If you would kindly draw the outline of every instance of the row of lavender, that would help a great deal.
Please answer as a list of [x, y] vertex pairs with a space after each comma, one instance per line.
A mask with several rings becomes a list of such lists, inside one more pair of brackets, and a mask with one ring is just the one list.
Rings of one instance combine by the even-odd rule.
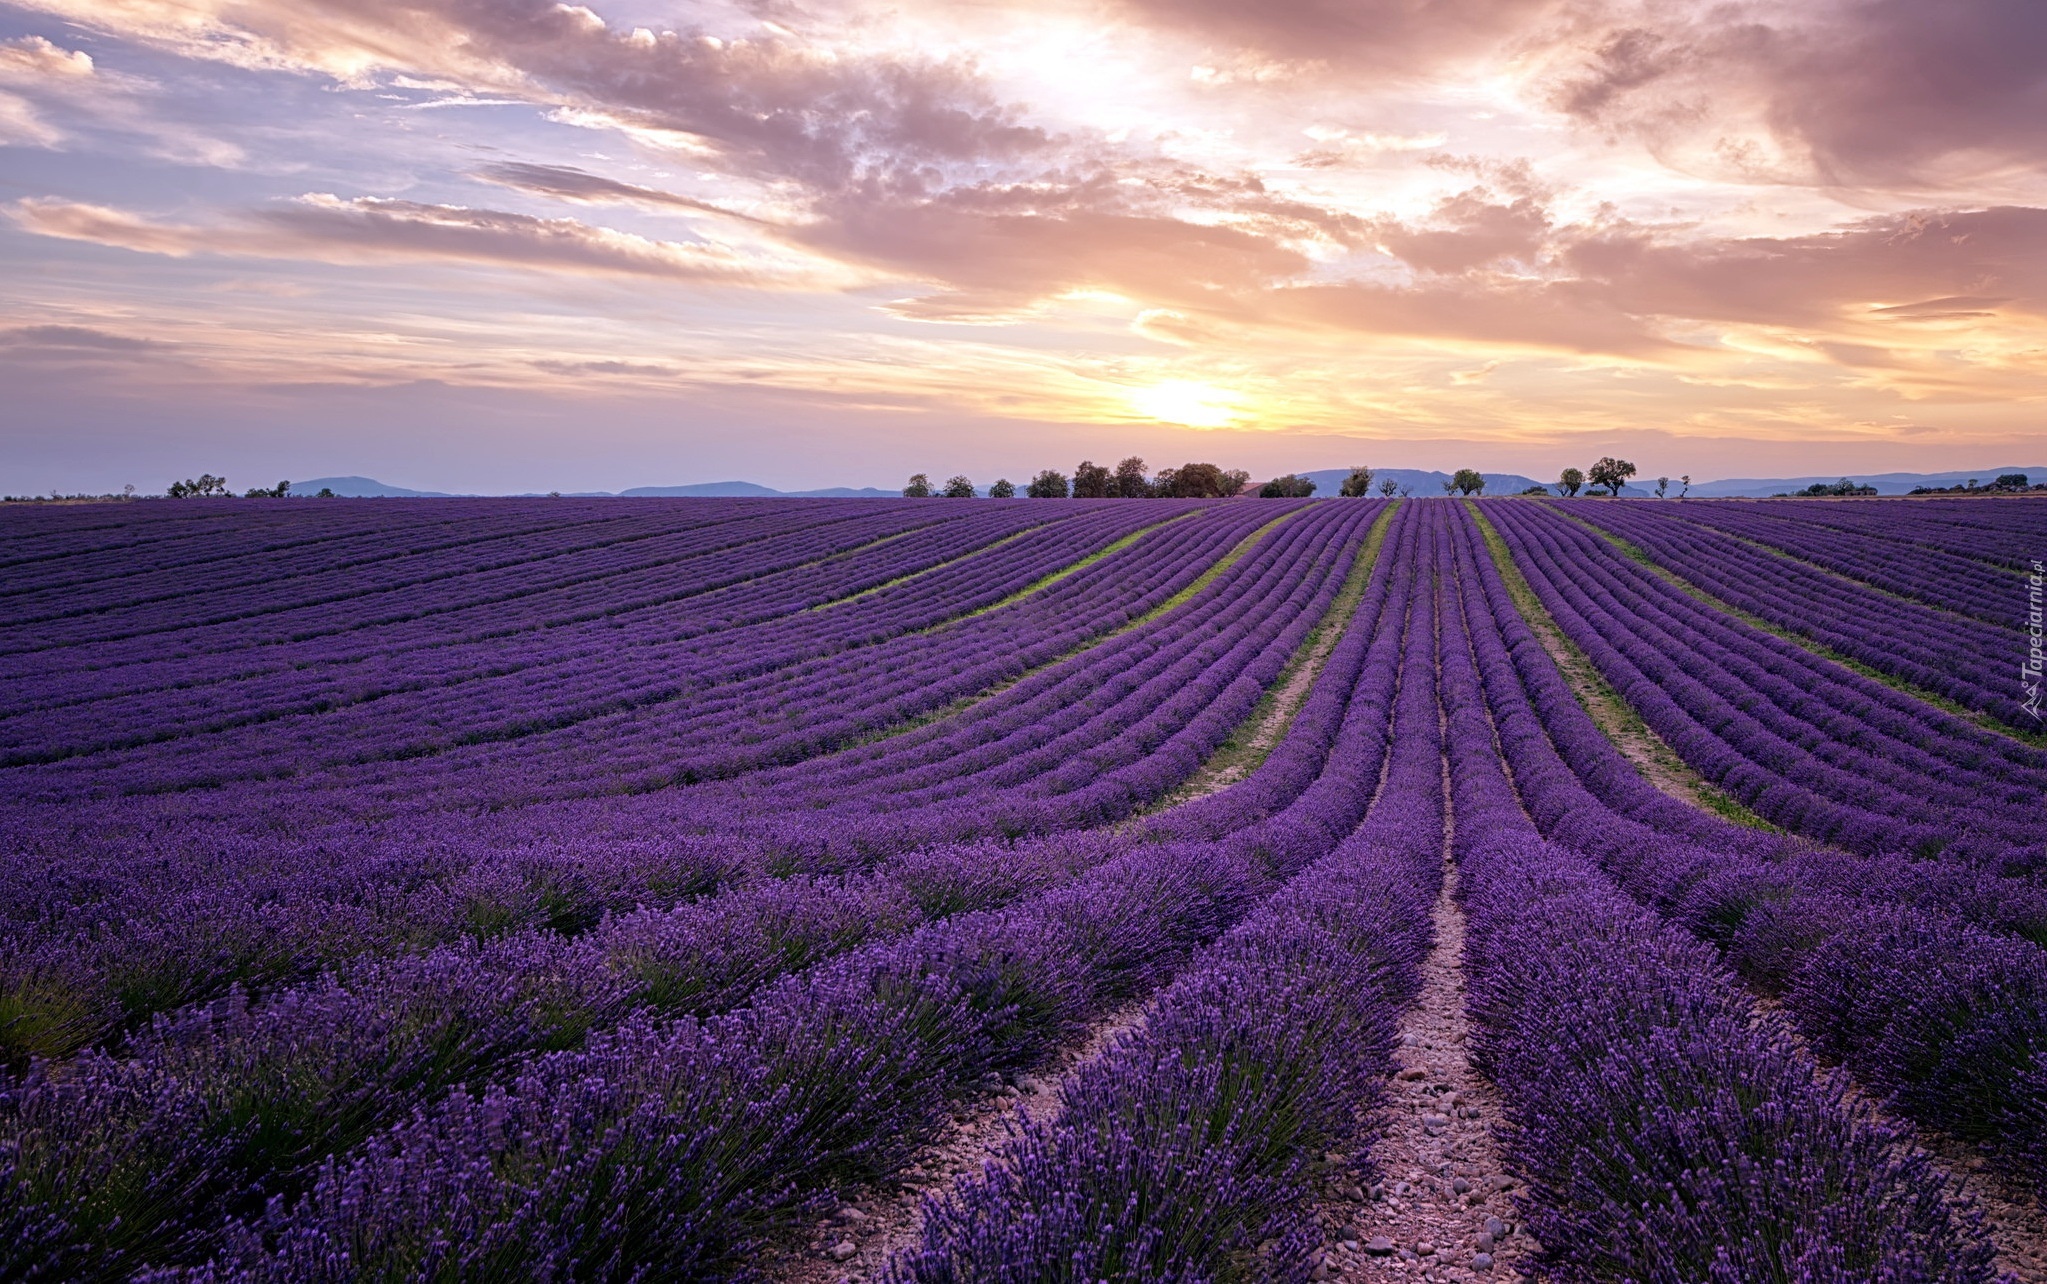
[[[525, 738], [753, 678], [756, 691], [778, 671], [911, 634], [981, 608], [1167, 514], [1119, 514], [1104, 505], [977, 557], [959, 557], [1008, 532], [1026, 513], [1001, 524], [969, 515], [973, 527], [931, 547], [885, 537], [901, 524], [887, 516], [833, 524], [823, 548], [809, 529], [765, 530], [740, 559], [712, 527], [707, 550], [671, 549], [657, 568], [665, 591], [650, 603], [634, 596], [635, 584], [595, 573], [586, 588], [606, 610], [585, 620], [560, 610], [554, 593], [523, 566], [509, 567], [477, 608], [475, 633], [435, 609], [441, 597], [470, 595], [467, 572], [399, 587], [389, 603], [346, 598], [375, 636], [419, 633], [424, 641], [362, 656], [352, 636], [326, 637], [313, 620], [282, 623], [276, 655], [216, 654], [179, 634], [148, 639], [148, 672], [104, 671], [128, 690], [21, 716], [20, 742], [41, 757], [93, 755], [77, 765], [94, 778], [117, 772], [141, 778], [160, 760], [221, 774], [222, 765], [267, 753], [339, 761], [414, 758], [472, 740]], [[893, 583], [838, 610], [808, 613], [825, 559], [849, 555], [860, 567], [844, 596]], [[736, 576], [757, 609], [749, 627], [695, 614], [694, 607]], [[1116, 582], [1133, 559], [1096, 570], [1097, 581]], [[68, 688], [45, 685], [22, 691], [24, 701]], [[415, 631], [404, 617], [416, 612], [434, 617]], [[164, 747], [118, 755], [121, 744]]]
[[[1092, 1014], [1153, 988], [1232, 922], [1244, 921], [1161, 996], [1142, 1032], [1070, 1086], [1071, 1113], [1030, 1133], [1013, 1167], [936, 1219], [911, 1273], [1056, 1277], [1087, 1246], [1104, 1272], [1189, 1279], [1241, 1269], [1249, 1256], [1283, 1279], [1311, 1274], [1315, 1231], [1304, 1204], [1324, 1146], [1354, 1135], [1421, 948], [1440, 864], [1441, 750], [1432, 730], [1440, 663], [1488, 1066], [1508, 1090], [1551, 1270], [1661, 1277], [1986, 1280], [1986, 1251], [1923, 1162], [1902, 1155], [1750, 1012], [1711, 957], [1627, 906], [1591, 870], [1610, 848], [1538, 844], [1520, 807], [1549, 816], [1536, 759], [1517, 756], [1511, 688], [1479, 685], [1489, 639], [1478, 608], [1483, 552], [1449, 506], [1407, 506], [1353, 626], [1281, 748], [1246, 785], [1150, 821], [1149, 835], [899, 855], [848, 881], [748, 882], [713, 900], [580, 933], [518, 932], [492, 951], [461, 947], [171, 1019], [117, 1058], [94, 1057], [10, 1089], [5, 1187], [11, 1270], [82, 1276], [214, 1256], [198, 1274], [272, 1278], [612, 1277], [724, 1273], [755, 1240], [844, 1184], [891, 1173], [981, 1075], [1040, 1059]], [[1680, 809], [1648, 810], [1700, 860], [1791, 867], [1782, 850]], [[1974, 893], [1990, 931], [2026, 931], [1982, 874], [1948, 867], [1896, 885], [1923, 906]], [[1395, 702], [1394, 755], [1371, 820], [1344, 842], [1376, 788]], [[1629, 783], [1600, 760], [1578, 778], [1620, 797]], [[1302, 559], [1342, 558], [1349, 539], [1301, 545]], [[1620, 818], [1581, 810], [1576, 823], [1595, 834]], [[1291, 606], [1328, 601], [1340, 569]], [[432, 1103], [410, 1123], [386, 1127], [410, 1102]], [[1855, 881], [1836, 856], [1810, 865]], [[1091, 1217], [1120, 1206], [1109, 1237]], [[1567, 1121], [1610, 1119], [1589, 1137]], [[589, 811], [551, 817], [572, 830]]]
[[[786, 1220], [822, 1182], [887, 1168], [966, 1085], [1042, 1053], [1073, 1020], [1156, 982], [1185, 949], [1239, 917], [1269, 884], [1267, 853], [1347, 831], [1375, 773], [1400, 619], [1381, 577], [1328, 665], [1285, 755], [1183, 826], [1212, 834], [1206, 841], [1076, 844], [905, 857], [863, 879], [762, 885], [662, 915], [631, 915], [578, 942], [536, 935], [500, 951], [446, 953], [369, 969], [256, 1005], [235, 1004], [162, 1023], [125, 1058], [96, 1058], [25, 1084], [17, 1117], [33, 1122], [18, 1162], [34, 1162], [46, 1233], [22, 1258], [108, 1271], [216, 1248], [230, 1214], [313, 1183], [301, 1201], [231, 1235], [244, 1270], [296, 1279], [379, 1269], [470, 1277], [519, 1260], [578, 1274], [710, 1270], [748, 1236]], [[622, 1004], [633, 1011], [623, 1024], [507, 1077], [489, 1067], [578, 1038]], [[1316, 826], [1281, 819], [1228, 844], [1216, 839], [1287, 804], [1335, 810]], [[451, 1080], [470, 1085], [390, 1134], [376, 1129]], [[853, 953], [777, 984], [774, 974], [849, 948]], [[350, 1158], [318, 1168], [319, 1158], [370, 1132]], [[945, 921], [892, 942], [921, 917], [948, 912]], [[751, 1006], [726, 1018], [714, 1014], [751, 995]]]
[[[1817, 642], [1849, 659], [2032, 733], [2044, 728], [2025, 707], [2017, 671], [2025, 650], [2021, 626], [2028, 607], [2028, 581], [2019, 572], [2047, 552], [2047, 505], [2032, 499], [1976, 506], [1967, 518], [1958, 520], [1920, 503], [1894, 504], [1878, 515], [1854, 519], [1839, 514], [1841, 504], [1809, 503], [1790, 513], [1781, 505], [1603, 506], [1571, 510], [1606, 531], [1625, 538], [1689, 582], [1780, 629]], [[1834, 530], [1831, 524], [1845, 521], [1858, 529]], [[1941, 549], [1921, 547], [1920, 539], [1933, 539]]]
[[1569, 638], [1691, 767], [1773, 824], [1864, 854], [1894, 852], [1964, 862], [1992, 870], [2027, 876], [2047, 864], [2047, 838], [2035, 821], [2035, 807], [2047, 789], [2047, 753], [1970, 724], [1737, 620], [1675, 587], [1572, 519], [1541, 505], [1499, 504], [1486, 509], [1545, 608]]
[[[1529, 1267], [1538, 1278], [1990, 1281], [1992, 1255], [1974, 1215], [1927, 1160], [1857, 1107], [1794, 1044], [1781, 1021], [1758, 1014], [1714, 955], [1626, 900], [1581, 851], [1540, 838], [1516, 791], [1526, 754], [1508, 777], [1493, 719], [1526, 713], [1520, 688], [1482, 685], [1479, 658], [1505, 659], [1501, 636], [1480, 588], [1474, 532], [1441, 509], [1419, 518], [1418, 582], [1390, 773], [1367, 823], [1195, 964], [1151, 1006], [1143, 1026], [1067, 1078], [1057, 1114], [1029, 1119], [988, 1173], [925, 1205], [921, 1240], [889, 1264], [890, 1280], [1321, 1278], [1323, 1228], [1311, 1214], [1327, 1148], [1361, 1142], [1387, 1066], [1393, 1019], [1411, 991], [1441, 864], [1444, 750], [1454, 783], [1457, 857], [1471, 923], [1472, 998], [1482, 1037], [1480, 1061], [1508, 1094], [1510, 1161], [1530, 1185], [1522, 1207], [1543, 1248]], [[1438, 671], [1447, 742], [1436, 736]]]
[[[1840, 505], [1808, 505], [1792, 510], [1764, 504], [1729, 503], [1688, 506], [1677, 516], [1752, 541], [1892, 593], [2006, 628], [2017, 626], [2024, 616], [2021, 572], [2030, 569], [2026, 553], [2038, 554], [2039, 518], [2028, 541], [2025, 524], [1987, 522], [1904, 504], [1840, 511]], [[2038, 508], [2032, 500], [1999, 507], [1998, 515], [2026, 514]], [[1997, 515], [1978, 507], [1984, 518]]]
[[1743, 830], [1657, 795], [1624, 762], [1574, 701], [1541, 646], [1515, 611], [1504, 582], [1484, 552], [1475, 518], [1468, 518], [1460, 553], [1480, 675], [1519, 794], [1541, 832], [1608, 870], [1627, 892], [1724, 954], [1726, 961], [1756, 990], [1778, 1000], [1813, 1050], [1846, 1066], [1876, 1099], [1921, 1125], [1988, 1146], [2038, 1188], [2047, 1187], [2047, 949], [2047, 895], [2027, 885], [1966, 868], [1890, 857], [1856, 858], [1784, 837]]
[[[70, 848], [12, 870], [11, 917], [24, 928], [0, 955], [15, 1009], [6, 1040], [14, 1049], [56, 1053], [156, 1010], [209, 997], [229, 984], [268, 985], [313, 965], [531, 928], [579, 932], [602, 916], [789, 869], [849, 869], [925, 843], [1053, 831], [1115, 818], [1159, 797], [1193, 770], [1251, 708], [1332, 601], [1380, 509], [1359, 505], [1324, 510], [1283, 528], [1183, 608], [1003, 694], [998, 718], [949, 720], [794, 779], [807, 793], [723, 798], [723, 808], [744, 807], [727, 836], [705, 834], [681, 843], [628, 838], [608, 845], [587, 808], [565, 815], [524, 808], [485, 824], [466, 816], [420, 822], [443, 841], [353, 860], [295, 860], [287, 842], [259, 842], [232, 853], [203, 840], [164, 865], [125, 866], [118, 845], [91, 864]], [[629, 834], [686, 830], [675, 809], [725, 815], [692, 791], [630, 800]], [[778, 825], [757, 817], [769, 803], [798, 813]], [[821, 829], [810, 817], [827, 810], [834, 823]]]

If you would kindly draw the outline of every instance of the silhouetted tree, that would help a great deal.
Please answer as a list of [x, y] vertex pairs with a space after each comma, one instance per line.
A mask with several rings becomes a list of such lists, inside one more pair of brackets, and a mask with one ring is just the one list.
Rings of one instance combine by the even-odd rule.
[[1440, 483], [1443, 491], [1446, 496], [1455, 492], [1456, 486], [1456, 478], [1453, 476], [1444, 480]]
[[2029, 478], [2027, 474], [2014, 472], [1999, 475], [1992, 484], [1995, 488], [2002, 489], [2023, 490], [2029, 487]]
[[1812, 497], [1851, 496], [1868, 496], [1878, 494], [1874, 486], [1859, 485], [1845, 477], [1833, 484], [1815, 483], [1798, 492], [1797, 496]]
[[324, 487], [316, 494], [315, 498], [333, 498], [337, 497], [331, 487]]
[[953, 498], [974, 498], [976, 494], [974, 484], [965, 475], [956, 475], [948, 480], [942, 492], [942, 497]]
[[1316, 488], [1316, 484], [1313, 480], [1293, 474], [1288, 474], [1262, 484], [1258, 495], [1263, 498], [1304, 498], [1312, 496]]
[[1390, 499], [1399, 489], [1399, 484], [1393, 479], [1389, 477], [1382, 480], [1379, 484], [1379, 490], [1382, 497]]
[[1153, 494], [1163, 497], [1184, 498], [1219, 498], [1232, 496], [1240, 492], [1248, 481], [1248, 475], [1240, 470], [1225, 471], [1210, 463], [1188, 463], [1177, 468], [1162, 471], [1153, 482]]
[[1535, 484], [1524, 489], [1520, 494], [1524, 496], [1548, 496], [1550, 492], [1547, 486], [1540, 484]]
[[167, 495], [174, 499], [201, 497], [226, 496], [230, 494], [225, 478], [208, 473], [202, 473], [198, 479], [172, 483], [167, 489]]
[[915, 498], [924, 498], [932, 496], [932, 487], [928, 475], [921, 473], [912, 475], [902, 492], [904, 497]]
[[1562, 470], [1558, 484], [1564, 496], [1568, 497], [1575, 496], [1584, 484], [1585, 477], [1582, 471], [1574, 467], [1567, 467]]
[[1069, 497], [1069, 484], [1067, 476], [1055, 470], [1048, 469], [1040, 472], [1027, 488], [1028, 497], [1040, 499], [1065, 498]]
[[1371, 468], [1364, 466], [1353, 466], [1349, 474], [1339, 486], [1339, 497], [1369, 497], [1373, 475]]
[[1654, 493], [1657, 498], [1662, 499], [1666, 497], [1666, 493], [1671, 479], [1665, 476], [1658, 478]]
[[1476, 493], [1482, 494], [1486, 484], [1484, 477], [1474, 469], [1464, 468], [1458, 470], [1452, 479], [1452, 483], [1458, 492], [1467, 496]]
[[1113, 474], [1114, 496], [1124, 498], [1139, 498], [1148, 497], [1153, 493], [1151, 484], [1147, 479], [1144, 459], [1137, 457], [1127, 457], [1118, 464]]
[[1110, 470], [1085, 459], [1077, 466], [1072, 479], [1072, 497], [1077, 498], [1110, 498], [1114, 492], [1114, 478]]
[[1004, 478], [999, 478], [989, 487], [989, 498], [1008, 499], [1015, 497], [1016, 489], [1013, 483]]
[[1686, 497], [1691, 483], [1691, 479], [1689, 475], [1681, 475], [1679, 479], [1681, 486], [1681, 490], [1678, 498], [1682, 499]]
[[283, 498], [288, 494], [290, 486], [289, 481], [280, 481], [274, 488], [263, 488], [259, 487], [251, 488], [245, 492], [245, 498]]
[[1411, 497], [1414, 488], [1413, 484], [1402, 484], [1399, 488], [1399, 493], [1402, 498]]
[[1589, 479], [1593, 485], [1606, 487], [1609, 495], [1617, 497], [1627, 478], [1634, 476], [1637, 471], [1636, 466], [1630, 462], [1610, 457], [1603, 457], [1589, 469]]

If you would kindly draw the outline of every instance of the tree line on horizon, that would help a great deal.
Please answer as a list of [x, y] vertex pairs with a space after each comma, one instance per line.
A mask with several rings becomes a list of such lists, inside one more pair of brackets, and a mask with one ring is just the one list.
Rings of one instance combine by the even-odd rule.
[[[1044, 469], [1022, 488], [1025, 498], [1230, 498], [1243, 494], [1251, 484], [1249, 471], [1239, 469], [1225, 470], [1212, 463], [1192, 462], [1147, 476], [1145, 460], [1134, 456], [1123, 459], [1113, 470], [1085, 459], [1069, 475], [1056, 469]], [[935, 485], [926, 473], [913, 474], [901, 492], [907, 498], [975, 498], [977, 486], [965, 475], [954, 475], [942, 485]], [[1261, 484], [1255, 493], [1262, 498], [1312, 497], [1318, 485], [1311, 479], [1288, 473]], [[1372, 469], [1358, 465], [1341, 484], [1338, 492], [1345, 497], [1362, 497], [1370, 493]], [[989, 498], [1015, 498], [1019, 492], [1015, 483], [1001, 477], [988, 488]], [[1381, 493], [1389, 497], [1397, 491], [1404, 494], [1409, 490], [1388, 479], [1381, 482]]]
[[[1084, 459], [1070, 476], [1055, 469], [1044, 469], [1022, 489], [1027, 498], [1227, 498], [1242, 495], [1250, 484], [1250, 474], [1242, 469], [1224, 470], [1212, 463], [1191, 463], [1147, 477], [1144, 459], [1132, 456], [1121, 461], [1113, 470]], [[1633, 462], [1604, 456], [1586, 470], [1566, 466], [1555, 485], [1559, 494], [1572, 498], [1589, 483], [1615, 497], [1637, 470]], [[925, 473], [913, 474], [901, 492], [907, 498], [976, 498], [979, 492], [974, 482], [965, 475], [955, 475], [939, 486]], [[1307, 498], [1316, 492], [1317, 482], [1291, 472], [1261, 484], [1255, 493], [1262, 498]], [[1488, 480], [1476, 469], [1462, 468], [1441, 483], [1445, 495], [1484, 495]], [[1354, 466], [1338, 488], [1341, 497], [1366, 497], [1372, 492], [1375, 473], [1367, 466]], [[1388, 477], [1378, 479], [1377, 492], [1385, 498], [1411, 495], [1413, 488]], [[1017, 498], [1018, 486], [1001, 477], [988, 488], [988, 498]], [[1658, 498], [1666, 497], [1672, 478], [1658, 477], [1655, 493]], [[1550, 486], [1535, 485], [1522, 492], [1527, 495], [1550, 494]], [[1683, 475], [1679, 499], [1687, 495], [1692, 478]]]

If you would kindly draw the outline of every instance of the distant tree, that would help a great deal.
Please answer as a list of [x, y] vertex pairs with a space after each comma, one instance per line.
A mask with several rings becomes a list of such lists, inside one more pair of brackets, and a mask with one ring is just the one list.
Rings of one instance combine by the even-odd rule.
[[167, 490], [168, 497], [175, 499], [198, 497], [228, 496], [230, 492], [225, 478], [203, 472], [198, 479], [172, 483]]
[[1108, 498], [1114, 495], [1115, 478], [1110, 470], [1085, 459], [1077, 466], [1072, 479], [1072, 497], [1077, 498]]
[[1412, 484], [1402, 484], [1399, 489], [1400, 496], [1404, 498], [1411, 497], [1414, 487]]
[[1664, 499], [1671, 479], [1666, 476], [1658, 478], [1655, 490], [1655, 496], [1660, 499]]
[[1118, 464], [1113, 474], [1114, 496], [1122, 498], [1142, 498], [1152, 495], [1152, 487], [1146, 476], [1146, 468], [1144, 460], [1138, 457], [1127, 457]]
[[1550, 492], [1548, 486], [1537, 484], [1524, 489], [1520, 494], [1524, 496], [1548, 496]]
[[1796, 497], [1829, 497], [1866, 496], [1878, 494], [1875, 487], [1858, 484], [1849, 479], [1843, 478], [1832, 484], [1815, 483], [1796, 493]]
[[1452, 479], [1452, 485], [1462, 494], [1468, 496], [1474, 493], [1483, 493], [1486, 483], [1484, 477], [1474, 469], [1464, 468], [1458, 470]]
[[1589, 478], [1593, 485], [1606, 487], [1610, 496], [1618, 495], [1627, 478], [1634, 476], [1637, 471], [1636, 466], [1630, 462], [1610, 457], [1603, 457], [1589, 469]]
[[1446, 496], [1455, 492], [1457, 483], [1455, 477], [1445, 478], [1440, 484], [1443, 491]]
[[1998, 475], [1993, 484], [1997, 489], [2025, 490], [2029, 485], [2028, 475], [2024, 473], [2007, 473]]
[[1365, 466], [1353, 466], [1339, 488], [1339, 497], [1368, 497], [1373, 477], [1372, 470]]
[[1016, 491], [1015, 485], [1005, 478], [999, 478], [989, 487], [989, 498], [1006, 499], [1014, 498]]
[[122, 498], [126, 500], [132, 500], [135, 496], [137, 488], [134, 483], [128, 483], [123, 485]]
[[1978, 479], [1974, 478], [1968, 478], [1966, 485], [1967, 490], [1975, 490], [1978, 486]]
[[1689, 474], [1680, 476], [1681, 490], [1678, 498], [1682, 499], [1687, 496], [1691, 480]]
[[1380, 481], [1378, 489], [1382, 497], [1390, 499], [1399, 489], [1399, 484], [1393, 479], [1389, 477]]
[[1313, 480], [1293, 474], [1288, 474], [1264, 483], [1259, 490], [1259, 497], [1264, 498], [1304, 498], [1312, 496], [1316, 488], [1316, 484]]
[[1250, 475], [1248, 471], [1241, 469], [1226, 470], [1222, 475], [1221, 490], [1224, 497], [1232, 497], [1241, 494], [1250, 481]]
[[1569, 497], [1575, 496], [1584, 484], [1585, 478], [1584, 473], [1574, 467], [1567, 467], [1561, 472], [1558, 484], [1564, 496]]
[[1184, 498], [1223, 498], [1232, 496], [1240, 491], [1248, 480], [1248, 475], [1239, 475], [1236, 471], [1226, 472], [1213, 463], [1188, 463], [1177, 468], [1162, 471], [1153, 484], [1153, 493], [1161, 497]]
[[281, 481], [273, 488], [263, 488], [259, 487], [251, 488], [245, 492], [245, 498], [283, 498], [288, 494], [290, 485], [289, 481]]
[[1069, 482], [1067, 476], [1053, 469], [1047, 469], [1040, 472], [1027, 488], [1028, 497], [1040, 499], [1065, 498], [1069, 497]]
[[337, 497], [331, 488], [323, 486], [320, 491], [316, 494], [315, 498], [333, 498]]
[[912, 475], [902, 492], [904, 497], [913, 498], [922, 498], [931, 497], [933, 493], [931, 482], [927, 474], [918, 473]]
[[974, 484], [965, 475], [956, 475], [947, 481], [941, 495], [947, 498], [974, 498], [976, 494]]

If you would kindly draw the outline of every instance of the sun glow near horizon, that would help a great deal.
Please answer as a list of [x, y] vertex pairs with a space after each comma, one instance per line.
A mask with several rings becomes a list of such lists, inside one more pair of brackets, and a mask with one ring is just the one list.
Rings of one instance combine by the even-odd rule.
[[1163, 423], [1198, 429], [1222, 429], [1246, 426], [1247, 413], [1238, 394], [1195, 380], [1171, 379], [1134, 389], [1128, 395], [1129, 404], [1140, 415]]

